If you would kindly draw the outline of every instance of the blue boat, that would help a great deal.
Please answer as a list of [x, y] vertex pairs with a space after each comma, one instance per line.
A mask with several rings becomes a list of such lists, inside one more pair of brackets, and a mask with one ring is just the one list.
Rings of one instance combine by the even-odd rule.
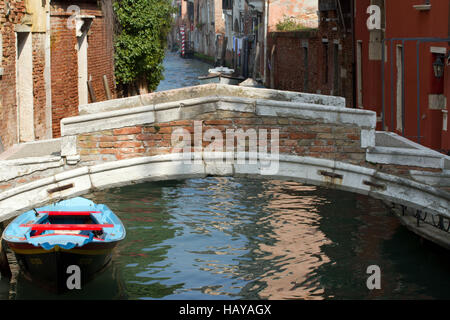
[[126, 234], [125, 228], [119, 218], [104, 204], [97, 204], [85, 198], [77, 197], [25, 212], [12, 221], [4, 231], [2, 237], [14, 253], [23, 274], [27, 279], [52, 291], [63, 292], [68, 289], [67, 282], [75, 267], [79, 271], [82, 285], [91, 280], [109, 265], [113, 250], [119, 242], [125, 238]]

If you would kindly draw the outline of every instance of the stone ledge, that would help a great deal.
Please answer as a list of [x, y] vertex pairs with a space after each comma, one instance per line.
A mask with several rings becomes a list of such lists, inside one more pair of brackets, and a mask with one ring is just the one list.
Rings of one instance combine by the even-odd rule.
[[164, 103], [103, 112], [66, 118], [61, 121], [61, 136], [66, 136], [131, 126], [171, 121], [193, 119], [199, 114], [223, 110], [242, 112], [251, 112], [263, 116], [296, 117], [316, 120], [336, 124], [350, 124], [374, 131], [376, 123], [375, 113], [371, 111], [351, 109], [300, 102], [279, 101], [265, 100], [241, 97], [221, 96], [211, 96]]
[[62, 167], [64, 166], [64, 160], [60, 157], [29, 157], [31, 158], [26, 158], [14, 160], [8, 160], [0, 161], [0, 182], [5, 182], [13, 180], [22, 177], [27, 176], [31, 174], [39, 171], [43, 171], [48, 169]]
[[409, 216], [405, 216], [397, 215], [401, 223], [409, 230], [413, 232], [419, 236], [440, 246], [446, 249], [450, 249], [450, 234], [435, 227], [428, 224], [422, 223], [417, 228], [417, 222], [416, 218]]
[[299, 102], [340, 107], [345, 109], [345, 98], [325, 95], [295, 92], [261, 88], [242, 87], [222, 84], [207, 84], [151, 93], [143, 95], [105, 101], [79, 106], [79, 115], [91, 114], [100, 112], [111, 111], [142, 106], [161, 104], [211, 96], [225, 96], [255, 99], [273, 100], [291, 102]]
[[415, 181], [436, 187], [442, 188], [445, 187], [450, 187], [450, 170], [445, 170], [441, 173], [430, 172], [426, 171], [411, 170], [409, 171], [411, 176]]
[[403, 148], [408, 149], [426, 150], [429, 154], [433, 154], [442, 158], [444, 155], [440, 153], [410, 140], [397, 134], [392, 132], [382, 131], [376, 131], [376, 146], [383, 147]]
[[444, 156], [437, 153], [431, 150], [398, 148], [392, 147], [377, 147], [368, 148], [366, 154], [366, 160], [371, 163], [390, 164], [428, 168], [444, 168]]

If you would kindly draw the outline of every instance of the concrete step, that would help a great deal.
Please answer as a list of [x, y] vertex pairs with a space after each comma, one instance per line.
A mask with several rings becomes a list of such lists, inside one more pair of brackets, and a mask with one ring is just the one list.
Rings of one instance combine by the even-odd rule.
[[367, 161], [374, 163], [389, 164], [393, 164], [422, 167], [425, 168], [450, 169], [450, 157], [409, 140], [394, 133], [388, 132], [376, 131], [375, 147], [367, 149]]
[[43, 140], [24, 143], [13, 145], [12, 147], [0, 154], [0, 161], [9, 160], [13, 160], [26, 158], [47, 157], [47, 156], [51, 157], [60, 156], [61, 152], [61, 138], [56, 138], [58, 139]]

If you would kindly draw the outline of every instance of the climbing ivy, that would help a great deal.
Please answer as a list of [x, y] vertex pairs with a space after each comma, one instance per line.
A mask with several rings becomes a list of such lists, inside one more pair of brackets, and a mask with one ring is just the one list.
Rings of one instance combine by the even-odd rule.
[[162, 64], [164, 57], [164, 51], [166, 43], [166, 38], [172, 24], [172, 13], [176, 11], [171, 5], [169, 0], [116, 0], [113, 5], [118, 26], [118, 30], [115, 39], [115, 72], [116, 80], [120, 83], [126, 85], [144, 86], [151, 91], [155, 90], [163, 76], [163, 68]]

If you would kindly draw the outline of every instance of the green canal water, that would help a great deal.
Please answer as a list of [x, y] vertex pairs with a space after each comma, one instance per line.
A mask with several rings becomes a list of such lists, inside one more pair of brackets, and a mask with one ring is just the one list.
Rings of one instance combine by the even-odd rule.
[[[242, 178], [210, 177], [211, 178], [148, 183], [112, 189], [88, 195], [94, 201], [107, 204], [122, 220], [127, 230], [127, 237], [115, 250], [111, 267], [101, 276], [82, 288], [59, 296], [55, 296], [30, 284], [18, 273], [10, 284], [0, 281], [0, 298], [7, 299], [49, 298], [68, 299], [74, 298], [81, 299], [421, 299], [448, 298], [450, 260], [447, 252], [421, 241], [413, 234], [404, 228], [383, 203], [365, 196], [287, 181]], [[381, 290], [367, 289], [367, 268], [371, 265], [379, 265], [381, 272]]]

